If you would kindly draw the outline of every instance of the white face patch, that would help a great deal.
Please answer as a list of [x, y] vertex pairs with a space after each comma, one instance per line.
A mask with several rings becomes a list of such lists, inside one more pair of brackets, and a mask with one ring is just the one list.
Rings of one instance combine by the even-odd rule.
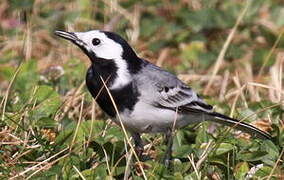
[[[121, 57], [123, 50], [120, 44], [107, 37], [104, 33], [97, 30], [92, 30], [94, 31], [82, 32], [75, 32], [75, 35], [87, 45], [89, 49], [95, 52], [96, 56], [101, 58], [108, 59], [116, 59], [117, 57]], [[100, 40], [100, 43], [97, 45], [93, 45], [93, 43], [92, 42], [94, 38], [96, 38]]]
[[[127, 64], [126, 60], [122, 59], [123, 49], [121, 45], [113, 40], [107, 37], [104, 33], [97, 30], [92, 30], [94, 31], [82, 32], [75, 32], [75, 35], [86, 44], [85, 48], [89, 51], [93, 51], [98, 58], [100, 58], [114, 60], [118, 69], [117, 74], [117, 76], [113, 84], [108, 88], [113, 89], [117, 89], [122, 87], [129, 83], [131, 80], [131, 76], [127, 68]], [[97, 45], [93, 45], [92, 41], [93, 41], [94, 37], [100, 40], [100, 43]]]

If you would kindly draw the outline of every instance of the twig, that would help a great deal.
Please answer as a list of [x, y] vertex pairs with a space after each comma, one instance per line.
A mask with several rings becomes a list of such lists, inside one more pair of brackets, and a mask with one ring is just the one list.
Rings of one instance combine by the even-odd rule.
[[236, 30], [247, 11], [250, 6], [251, 2], [252, 1], [248, 0], [243, 10], [239, 16], [234, 26], [227, 39], [226, 40], [225, 44], [223, 45], [222, 49], [219, 54], [217, 60], [215, 64], [211, 78], [206, 87], [204, 91], [204, 94], [208, 94], [208, 92], [210, 89], [213, 83], [214, 79], [220, 68], [224, 58], [226, 52], [232, 40], [234, 35], [235, 35]]

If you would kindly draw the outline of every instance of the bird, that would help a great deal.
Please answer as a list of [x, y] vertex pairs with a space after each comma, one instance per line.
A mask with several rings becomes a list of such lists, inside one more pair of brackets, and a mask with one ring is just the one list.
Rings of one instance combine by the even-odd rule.
[[171, 73], [138, 56], [132, 47], [128, 44], [126, 40], [116, 33], [102, 30], [93, 30], [82, 32], [72, 32], [56, 30], [55, 35], [70, 41], [79, 47], [90, 60], [91, 64], [86, 73], [86, 85], [89, 91], [100, 107], [115, 123], [121, 126], [120, 122], [131, 135], [134, 141], [135, 150], [140, 158], [143, 152], [144, 146], [141, 137], [141, 133], [161, 133], [165, 134], [168, 147], [165, 153], [164, 162], [166, 164], [170, 163], [173, 141], [172, 134], [173, 130], [182, 128], [190, 124], [206, 121], [212, 121], [229, 126], [250, 134], [261, 139], [271, 139], [270, 134], [251, 125], [225, 115], [214, 111], [212, 106], [206, 103], [194, 90]]

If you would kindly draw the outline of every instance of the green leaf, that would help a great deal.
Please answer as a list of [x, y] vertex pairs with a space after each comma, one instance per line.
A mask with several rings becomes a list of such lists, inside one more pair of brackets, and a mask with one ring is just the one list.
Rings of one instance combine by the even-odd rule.
[[219, 144], [218, 148], [216, 150], [216, 155], [218, 155], [218, 156], [228, 152], [234, 149], [234, 145], [227, 143], [222, 143], [220, 144]]
[[126, 166], [119, 166], [121, 167], [116, 167], [113, 175], [116, 176], [123, 175], [125, 171]]
[[226, 167], [227, 167], [228, 164], [222, 159], [216, 156], [213, 156], [209, 158], [210, 165], [211, 164], [215, 164], [220, 165]]
[[[72, 137], [73, 133], [73, 129], [69, 128], [71, 129], [68, 129], [61, 131], [60, 132], [57, 136], [55, 140], [55, 144], [62, 146], [62, 144], [64, 144], [68, 145], [71, 141], [73, 136]], [[73, 127], [75, 128], [74, 125]]]
[[35, 97], [37, 103], [38, 103], [36, 107], [31, 113], [32, 117], [30, 118], [36, 121], [41, 120], [39, 119], [44, 120], [45, 118], [49, 118], [52, 115], [54, 115], [60, 106], [61, 104], [61, 102], [59, 94], [50, 87], [45, 85], [43, 86], [39, 86], [34, 96], [34, 99]]
[[13, 85], [13, 88], [19, 93], [19, 97], [23, 102], [27, 102], [28, 100], [32, 95], [33, 91], [32, 91], [37, 84], [39, 79], [39, 76], [37, 72], [37, 61], [33, 60], [28, 60], [21, 65], [21, 68], [17, 76]]
[[267, 155], [267, 152], [263, 151], [255, 151], [257, 152], [252, 152], [240, 153], [237, 155], [237, 159], [245, 161], [258, 161], [262, 160], [265, 155]]
[[210, 136], [207, 132], [207, 127], [208, 123], [204, 122], [204, 124], [203, 122], [201, 128], [200, 126], [196, 137], [196, 143], [199, 147], [200, 146], [204, 143], [208, 143], [210, 138]]
[[42, 128], [53, 128], [58, 126], [58, 123], [53, 119], [46, 117], [42, 117], [44, 118], [39, 118], [41, 119], [37, 120], [36, 125]]
[[96, 175], [96, 178], [105, 179], [107, 175], [107, 169], [106, 164], [101, 164], [98, 166], [93, 170], [95, 175]]
[[33, 7], [34, 1], [35, 0], [20, 0], [22, 1], [15, 0], [11, 0], [9, 1], [12, 7], [16, 9], [31, 9]]
[[[195, 171], [192, 171], [192, 172], [184, 177], [184, 180], [195, 180], [200, 179], [197, 175]], [[197, 173], [199, 173], [198, 171]]]
[[14, 73], [15, 69], [14, 68], [7, 66], [9, 67], [1, 66], [0, 67], [0, 78], [7, 79], [5, 80], [10, 80], [12, 77]]
[[54, 91], [52, 87], [44, 85], [42, 85], [38, 87], [35, 94], [33, 95], [36, 97], [37, 103], [41, 103], [43, 101], [49, 99], [47, 98], [52, 98], [54, 96], [59, 96], [56, 94], [58, 93]]
[[[257, 170], [253, 176], [254, 177], [261, 177], [265, 178], [270, 175], [271, 171], [272, 171], [272, 167], [267, 166], [263, 166], [263, 167]], [[275, 179], [276, 180], [276, 178], [271, 178], [274, 180]]]
[[235, 168], [234, 171], [234, 177], [237, 179], [245, 179], [245, 177], [248, 171], [249, 171], [249, 167], [247, 162], [240, 162], [242, 163], [238, 163]]
[[263, 157], [262, 161], [265, 163], [270, 165], [273, 166], [277, 160], [279, 156], [279, 150], [274, 143], [271, 143], [273, 142], [269, 140], [265, 140], [265, 142], [264, 140], [261, 146], [261, 151], [263, 151], [267, 152], [267, 155]]
[[192, 151], [192, 147], [191, 149], [190, 145], [182, 145], [180, 146], [175, 149], [173, 149], [173, 156], [179, 158], [186, 158]]
[[195, 62], [193, 63], [199, 63], [199, 55], [203, 52], [205, 51], [205, 43], [201, 41], [192, 41], [190, 44], [186, 45], [182, 48], [182, 53], [181, 55], [184, 60], [185, 61], [182, 61], [183, 66], [187, 67], [191, 67], [189, 63]]

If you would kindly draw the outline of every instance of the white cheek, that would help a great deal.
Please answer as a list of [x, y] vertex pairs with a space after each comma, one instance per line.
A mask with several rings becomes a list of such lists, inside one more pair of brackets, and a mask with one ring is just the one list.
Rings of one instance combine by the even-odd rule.
[[94, 47], [91, 49], [96, 53], [97, 57], [107, 59], [116, 59], [121, 57], [122, 55], [122, 48], [114, 47], [111, 46], [107, 47], [104, 45], [100, 46]]
[[[121, 88], [130, 83], [131, 79], [132, 79], [130, 74], [128, 70], [126, 61], [122, 58], [123, 50], [122, 46], [111, 39], [110, 39], [104, 34], [97, 31], [89, 31], [91, 32], [83, 33], [76, 33], [76, 34], [80, 40], [81, 38], [87, 45], [89, 50], [94, 52], [98, 58], [109, 59], [114, 61], [118, 69], [117, 70], [117, 76], [114, 81], [112, 85], [108, 88], [112, 89], [116, 89]], [[93, 38], [95, 37], [101, 40], [101, 44], [94, 46], [92, 43], [92, 38]]]

